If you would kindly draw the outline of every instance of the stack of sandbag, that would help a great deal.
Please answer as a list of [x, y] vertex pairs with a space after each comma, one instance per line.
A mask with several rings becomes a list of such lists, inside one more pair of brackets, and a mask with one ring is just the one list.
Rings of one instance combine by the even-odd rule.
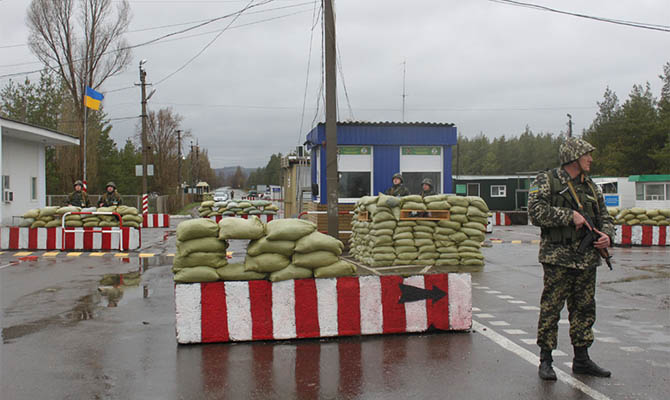
[[57, 213], [60, 207], [56, 206], [50, 206], [39, 209], [37, 215], [35, 214], [34, 210], [31, 210], [24, 215], [24, 217], [29, 216], [34, 219], [30, 226], [31, 228], [44, 227], [52, 227], [61, 226], [61, 220]]
[[[641, 225], [662, 226], [666, 226], [670, 225], [670, 209], [646, 209], [639, 207], [633, 207], [633, 208], [621, 210], [614, 218], [615, 224], [624, 225]], [[608, 208], [608, 212], [612, 215], [612, 213]]]
[[275, 215], [279, 208], [266, 200], [242, 200], [240, 201], [235, 201], [219, 202], [214, 204], [214, 208], [217, 215], [229, 216], [244, 215], [259, 215], [263, 214], [268, 215]]
[[377, 198], [372, 196], [363, 196], [357, 203], [353, 210], [352, 233], [349, 239], [349, 254], [356, 259], [363, 262], [371, 257], [371, 247], [369, 242], [371, 238], [370, 232], [371, 222], [360, 218], [361, 213], [367, 212], [367, 204], [373, 204], [372, 208], [376, 208], [376, 204]]
[[25, 212], [22, 216], [22, 218], [19, 224], [20, 227], [31, 227], [35, 221], [39, 218], [40, 210], [41, 209], [32, 209]]
[[[119, 226], [118, 222], [118, 218], [114, 215], [97, 215], [95, 216], [99, 221], [97, 226], [104, 227], [117, 227]], [[117, 212], [117, 206], [112, 206], [108, 207], [101, 207], [96, 210], [99, 212]]]
[[[219, 223], [219, 234], [218, 238], [225, 241], [238, 239], [251, 241], [247, 249], [247, 256], [244, 263], [239, 263], [231, 264], [223, 268], [218, 271], [220, 280], [248, 280], [265, 279], [268, 275], [268, 270], [282, 268], [288, 265], [288, 255], [281, 255], [281, 246], [270, 249], [264, 248], [259, 253], [253, 252], [259, 256], [251, 259], [248, 254], [252, 243], [256, 242], [265, 236], [265, 226], [261, 220], [257, 217], [253, 216], [248, 219], [236, 218], [223, 218]], [[261, 266], [257, 268], [251, 268], [247, 266], [252, 264]]]
[[219, 225], [210, 219], [200, 218], [181, 222], [176, 228], [177, 242], [177, 251], [174, 258], [172, 271], [176, 282], [212, 282], [220, 279], [219, 270], [227, 267], [226, 251], [228, 246], [228, 241], [219, 239]]
[[138, 228], [142, 226], [143, 222], [143, 217], [138, 214], [138, 210], [134, 207], [124, 206], [123, 205], [116, 208], [116, 212], [120, 214], [122, 218], [122, 222], [124, 227], [129, 227]]
[[[480, 197], [474, 196], [463, 197], [457, 196], [449, 196], [447, 200], [451, 205], [450, 209], [451, 213], [450, 220], [461, 224], [460, 230], [454, 235], [458, 248], [459, 260], [461, 265], [472, 265], [477, 266], [484, 265], [484, 257], [480, 250], [481, 244], [485, 239], [485, 234], [489, 210], [487, 205]], [[461, 213], [464, 207], [466, 213]], [[455, 211], [460, 211], [455, 216]]]
[[[98, 215], [94, 215], [90, 214], [89, 215], [83, 214], [85, 215], [81, 215], [81, 220], [84, 228], [85, 227], [97, 227], [101, 221]], [[84, 212], [94, 212], [98, 210], [94, 207], [90, 207], [88, 208], [82, 208], [81, 211]]]
[[198, 209], [199, 216], [205, 218], [210, 216], [210, 214], [215, 215], [217, 214], [213, 211], [214, 201], [212, 200], [206, 200], [208, 201], [203, 201]]
[[[294, 266], [292, 273], [301, 273], [303, 277], [309, 277], [313, 274], [314, 278], [327, 278], [351, 275], [356, 272], [354, 265], [339, 258], [343, 251], [344, 245], [341, 241], [335, 238], [317, 231], [313, 232], [296, 240], [295, 249], [292, 259], [292, 263], [289, 267]], [[289, 279], [293, 278], [283, 278], [282, 274], [283, 270], [276, 273], [276, 280]]]

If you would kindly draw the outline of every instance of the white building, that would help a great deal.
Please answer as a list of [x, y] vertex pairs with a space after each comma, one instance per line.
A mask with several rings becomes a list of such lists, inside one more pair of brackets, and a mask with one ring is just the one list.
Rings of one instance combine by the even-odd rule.
[[2, 198], [0, 202], [0, 225], [12, 225], [12, 217], [23, 215], [28, 209], [39, 208], [46, 206], [46, 176], [45, 147], [52, 145], [79, 145], [79, 139], [56, 131], [9, 119], [0, 116], [0, 174], [2, 178]]
[[656, 175], [633, 175], [629, 177], [629, 181], [635, 184], [635, 206], [650, 209], [657, 209], [670, 208], [670, 175], [667, 174], [663, 175], [660, 174]]

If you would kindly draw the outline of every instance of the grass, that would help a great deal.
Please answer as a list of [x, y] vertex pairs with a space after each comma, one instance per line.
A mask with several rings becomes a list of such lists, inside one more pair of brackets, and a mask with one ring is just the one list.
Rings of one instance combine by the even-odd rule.
[[195, 202], [193, 203], [187, 204], [187, 205], [176, 213], [176, 215], [190, 215], [191, 210], [194, 208], [199, 207], [201, 203], [199, 202]]

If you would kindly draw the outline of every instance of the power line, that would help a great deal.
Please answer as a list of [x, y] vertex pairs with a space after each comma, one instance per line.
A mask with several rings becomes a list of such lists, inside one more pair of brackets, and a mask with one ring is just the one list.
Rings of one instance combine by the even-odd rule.
[[313, 35], [315, 27], [318, 22], [321, 15], [321, 11], [323, 4], [322, 2], [320, 6], [318, 15], [316, 12], [316, 2], [313, 9], [312, 22], [310, 32], [309, 48], [308, 55], [307, 68], [305, 82], [305, 86], [304, 90], [302, 108], [300, 120], [300, 127], [298, 133], [298, 145], [301, 145], [301, 140], [303, 129], [307, 95], [308, 90], [309, 76], [310, 71], [311, 67], [312, 47], [313, 43]]
[[593, 20], [597, 21], [638, 28], [658, 31], [670, 33], [670, 26], [666, 25], [654, 24], [631, 21], [608, 18], [595, 16], [579, 13], [560, 10], [536, 4], [510, 0], [487, 0], [496, 3], [513, 6], [533, 9], [541, 11], [551, 12], [566, 15]]

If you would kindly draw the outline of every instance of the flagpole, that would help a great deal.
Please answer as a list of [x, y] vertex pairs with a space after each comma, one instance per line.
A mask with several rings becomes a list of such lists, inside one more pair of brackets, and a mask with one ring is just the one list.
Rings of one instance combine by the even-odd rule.
[[83, 165], [83, 181], [86, 182], [87, 178], [86, 169], [87, 161], [86, 163], [87, 147], [87, 119], [88, 107], [85, 103], [84, 107], [85, 111], [84, 116], [84, 133], [83, 138], [84, 142], [83, 144], [84, 148]]

